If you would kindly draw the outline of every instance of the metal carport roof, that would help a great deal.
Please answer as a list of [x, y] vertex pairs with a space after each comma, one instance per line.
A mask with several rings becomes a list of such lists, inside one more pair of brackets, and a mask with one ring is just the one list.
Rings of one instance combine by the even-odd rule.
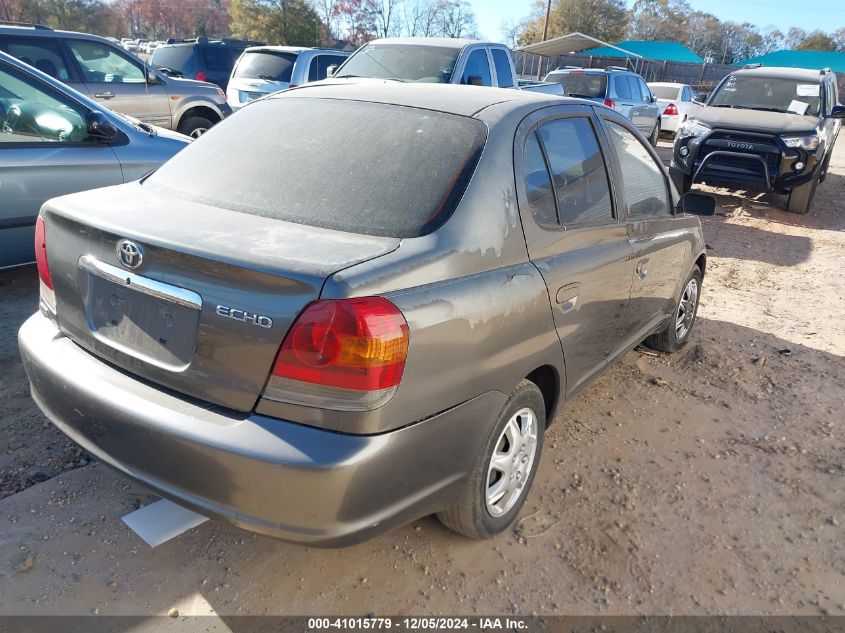
[[558, 56], [598, 47], [605, 47], [616, 50], [630, 57], [641, 58], [641, 55], [579, 32], [574, 32], [569, 34], [517, 48], [516, 50], [524, 52], [553, 58]]

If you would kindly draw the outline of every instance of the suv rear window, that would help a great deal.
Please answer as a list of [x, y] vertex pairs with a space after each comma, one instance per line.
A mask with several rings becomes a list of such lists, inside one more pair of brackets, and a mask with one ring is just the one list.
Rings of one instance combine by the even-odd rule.
[[435, 230], [447, 220], [462, 196], [486, 140], [486, 126], [476, 119], [416, 108], [365, 102], [299, 97], [287, 97], [255, 102], [185, 148], [145, 181], [144, 185], [184, 198], [253, 215], [355, 233], [403, 238], [420, 236]]
[[233, 74], [233, 78], [241, 78], [254, 79], [259, 78], [273, 81], [290, 82], [292, 72], [297, 56], [293, 53], [269, 51], [254, 52], [245, 52], [240, 59]]
[[578, 96], [592, 98], [604, 98], [606, 94], [607, 84], [607, 75], [598, 73], [593, 74], [579, 73], [563, 73], [559, 74], [551, 74], [546, 77], [546, 81], [558, 82], [562, 84], [566, 96]]
[[187, 75], [193, 70], [192, 66], [194, 50], [194, 45], [174, 45], [170, 46], [161, 46], [157, 47], [152, 56], [151, 63], [155, 68], [168, 68]]

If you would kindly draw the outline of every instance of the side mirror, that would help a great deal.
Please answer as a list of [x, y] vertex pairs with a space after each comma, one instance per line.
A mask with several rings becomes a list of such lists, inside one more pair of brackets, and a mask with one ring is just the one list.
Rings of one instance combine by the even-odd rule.
[[337, 70], [339, 66], [336, 64], [334, 64], [327, 67], [327, 77], [333, 77]]
[[161, 83], [161, 82], [157, 75], [155, 70], [151, 68], [147, 67], [146, 70], [146, 80], [147, 84], [151, 85], [155, 85]]
[[650, 99], [650, 103], [657, 103], [658, 99], [656, 96], [652, 95], [651, 95]]
[[828, 118], [835, 119], [845, 119], [845, 106], [841, 105], [835, 105], [832, 109], [830, 114]]
[[117, 129], [109, 119], [101, 111], [93, 111], [88, 114], [86, 121], [87, 134], [91, 137], [105, 143], [113, 141], [118, 133]]
[[702, 93], [697, 93], [693, 95], [692, 102], [703, 106], [707, 105], [706, 104], [707, 98], [708, 97], [707, 93], [701, 92]]
[[467, 85], [479, 86], [483, 86], [483, 81], [481, 76], [474, 75], [468, 76], [467, 81]]
[[714, 215], [717, 206], [715, 197], [711, 195], [694, 192], [688, 192], [681, 197], [680, 206], [684, 213], [703, 216], [710, 216]]

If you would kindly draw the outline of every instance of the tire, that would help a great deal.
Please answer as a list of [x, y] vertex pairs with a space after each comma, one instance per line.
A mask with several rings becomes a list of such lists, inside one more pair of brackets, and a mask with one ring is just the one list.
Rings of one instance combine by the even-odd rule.
[[670, 165], [669, 171], [670, 177], [680, 195], [683, 195], [691, 189], [692, 185], [692, 176], [686, 174], [679, 169]]
[[649, 141], [652, 146], [656, 148], [658, 144], [660, 132], [660, 122], [659, 117], [649, 138]]
[[812, 202], [815, 195], [816, 189], [820, 181], [818, 175], [808, 182], [793, 188], [789, 195], [787, 203], [787, 211], [792, 213], [804, 215], [808, 213], [812, 205]]
[[695, 323], [702, 285], [702, 274], [700, 269], [696, 264], [685, 281], [678, 299], [675, 304], [672, 317], [664, 330], [653, 334], [645, 340], [645, 344], [654, 349], [665, 352], [673, 352], [678, 350], [686, 344]]
[[821, 168], [818, 182], [820, 184], [824, 182], [826, 178], [831, 160], [832, 156], [832, 150], [830, 150], [826, 158], [825, 158]]
[[189, 136], [193, 138], [197, 138], [210, 129], [215, 124], [210, 120], [201, 116], [191, 116], [180, 121], [177, 132]]
[[[538, 387], [528, 380], [522, 380], [508, 399], [484, 445], [456, 505], [437, 514], [438, 519], [450, 530], [471, 538], [482, 539], [493, 537], [508, 528], [516, 518], [526, 498], [534, 479], [540, 460], [546, 423], [546, 414], [543, 396]], [[533, 452], [530, 446], [531, 442], [523, 442], [518, 446], [507, 438], [513, 436], [515, 429], [528, 428], [533, 424]], [[498, 461], [508, 470], [499, 470], [492, 464], [494, 453], [507, 456], [511, 450], [520, 449], [514, 457], [518, 462], [502, 459]], [[512, 483], [502, 485], [505, 489], [504, 495], [495, 502], [495, 495], [488, 499], [488, 487], [491, 492], [500, 481], [507, 481], [507, 477]], [[521, 438], [530, 437], [529, 433], [522, 432]], [[517, 471], [511, 471], [515, 462]], [[514, 478], [508, 478], [509, 470]]]

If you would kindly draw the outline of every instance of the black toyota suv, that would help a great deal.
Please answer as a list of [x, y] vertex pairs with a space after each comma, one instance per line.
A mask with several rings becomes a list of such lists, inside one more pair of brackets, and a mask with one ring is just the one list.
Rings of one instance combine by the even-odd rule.
[[195, 39], [186, 40], [168, 39], [165, 44], [158, 46], [153, 53], [149, 63], [169, 76], [192, 79], [213, 83], [225, 90], [234, 65], [246, 47], [265, 44], [258, 41], [230, 39], [214, 40], [201, 36]]
[[754, 66], [732, 72], [718, 85], [703, 108], [681, 126], [677, 134], [669, 174], [681, 194], [698, 182], [730, 187], [788, 194], [787, 211], [804, 214], [809, 211], [817, 186], [825, 178], [834, 145], [845, 114], [845, 107], [838, 105], [836, 76], [828, 70], [813, 70]]

